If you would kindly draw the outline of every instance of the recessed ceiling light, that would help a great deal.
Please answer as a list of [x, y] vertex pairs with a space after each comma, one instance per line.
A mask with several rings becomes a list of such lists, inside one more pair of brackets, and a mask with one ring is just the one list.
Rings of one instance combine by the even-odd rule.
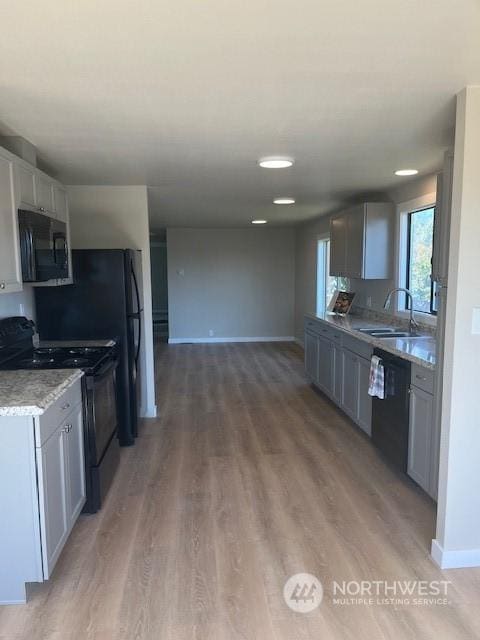
[[418, 174], [418, 170], [414, 169], [402, 169], [395, 171], [395, 175], [400, 176], [412, 176]]
[[295, 199], [291, 198], [277, 198], [273, 200], [273, 203], [277, 205], [290, 205], [295, 204]]
[[291, 167], [294, 163], [292, 159], [288, 158], [276, 157], [270, 157], [268, 158], [264, 158], [260, 159], [258, 163], [260, 167], [265, 168], [273, 169], [277, 169]]
[[267, 222], [267, 220], [261, 219], [256, 219], [251, 221], [253, 225], [254, 224], [260, 225], [262, 224], [266, 224]]

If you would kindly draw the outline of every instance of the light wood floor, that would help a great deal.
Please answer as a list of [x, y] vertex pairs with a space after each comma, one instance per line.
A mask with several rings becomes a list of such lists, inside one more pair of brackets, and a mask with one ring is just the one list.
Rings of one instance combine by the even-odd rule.
[[[227, 640], [466, 639], [480, 638], [480, 570], [439, 571], [429, 558], [429, 545], [434, 532], [434, 505], [410, 480], [388, 467], [366, 437], [305, 381], [300, 349], [292, 344], [157, 345], [158, 420], [145, 422], [136, 446], [122, 451], [122, 463], [105, 507], [98, 515], [79, 518], [50, 582], [31, 586], [28, 605], [0, 609], [0, 638], [43, 640]], [[451, 580], [448, 606], [335, 606], [332, 601], [332, 580]], [[281, 593], [287, 577], [303, 570], [315, 574], [322, 581], [326, 596], [318, 609], [309, 614], [293, 613], [285, 604]]]

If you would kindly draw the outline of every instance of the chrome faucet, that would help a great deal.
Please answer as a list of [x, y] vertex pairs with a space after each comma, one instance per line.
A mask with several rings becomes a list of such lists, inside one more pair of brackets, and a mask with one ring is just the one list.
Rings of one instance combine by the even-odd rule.
[[388, 309], [390, 307], [392, 295], [397, 292], [404, 292], [410, 299], [410, 311], [409, 330], [411, 335], [415, 335], [417, 333], [418, 325], [414, 319], [414, 315], [413, 306], [414, 308], [413, 300], [413, 296], [409, 289], [398, 287], [400, 288], [395, 288], [390, 291], [387, 296], [384, 305], [384, 309]]

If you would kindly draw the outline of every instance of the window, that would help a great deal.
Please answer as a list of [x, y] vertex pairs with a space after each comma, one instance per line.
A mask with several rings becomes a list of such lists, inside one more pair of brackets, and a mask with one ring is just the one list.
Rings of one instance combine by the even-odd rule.
[[320, 315], [326, 311], [335, 290], [348, 291], [349, 283], [347, 278], [334, 276], [330, 276], [330, 237], [318, 239], [317, 252], [317, 314]]
[[[408, 212], [407, 233], [405, 287], [411, 291], [414, 302], [414, 311], [436, 315], [436, 301], [434, 284], [431, 279], [431, 265], [433, 249], [433, 238], [435, 207], [430, 207]], [[408, 298], [405, 302], [405, 309], [410, 309]]]

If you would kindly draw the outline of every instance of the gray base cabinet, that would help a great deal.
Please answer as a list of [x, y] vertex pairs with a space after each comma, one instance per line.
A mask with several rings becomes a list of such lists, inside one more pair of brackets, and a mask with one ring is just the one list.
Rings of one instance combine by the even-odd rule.
[[371, 432], [372, 404], [372, 400], [368, 393], [370, 366], [370, 361], [346, 349], [343, 352], [343, 381], [342, 408], [357, 425], [370, 436]]
[[312, 382], [317, 383], [318, 381], [318, 345], [319, 339], [317, 335], [307, 330], [304, 337], [304, 357], [306, 374]]
[[361, 429], [371, 437], [372, 407], [372, 398], [368, 393], [370, 374], [370, 360], [360, 357], [358, 358], [358, 378], [359, 398], [357, 422]]
[[318, 351], [318, 385], [327, 395], [332, 396], [334, 387], [333, 380], [334, 376], [333, 365], [333, 345], [331, 341], [323, 338], [319, 338], [318, 343], [319, 346]]
[[330, 398], [366, 433], [370, 436], [371, 431], [372, 402], [368, 392], [370, 361], [372, 350], [369, 345], [350, 336], [343, 336], [341, 332], [321, 321], [306, 319], [304, 344], [305, 348], [305, 362], [306, 372], [311, 382]]
[[437, 499], [438, 483], [439, 448], [439, 441], [434, 418], [434, 406], [435, 402], [434, 389], [434, 372], [423, 368], [417, 365], [412, 365], [410, 400], [409, 447], [407, 473], [416, 482], [435, 500]]
[[40, 582], [49, 579], [60, 554], [85, 502], [85, 471], [81, 380], [79, 379], [41, 416], [0, 416], [0, 510], [8, 518], [8, 526], [0, 527], [0, 605], [26, 602], [25, 582]]
[[433, 410], [433, 396], [417, 387], [411, 385], [410, 392], [410, 427], [409, 432], [408, 473], [425, 491], [429, 492], [430, 486], [430, 473], [432, 442]]

